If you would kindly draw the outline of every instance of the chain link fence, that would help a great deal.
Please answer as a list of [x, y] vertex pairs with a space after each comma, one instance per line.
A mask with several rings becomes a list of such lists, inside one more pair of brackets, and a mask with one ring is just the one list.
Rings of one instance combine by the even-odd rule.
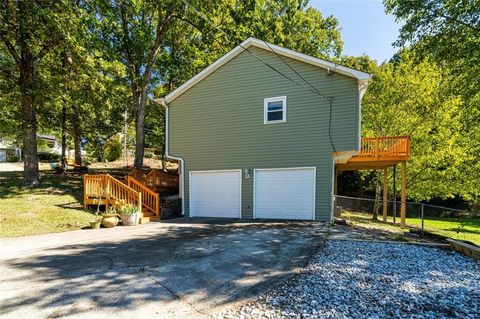
[[[434, 234], [461, 240], [468, 241], [475, 244], [480, 245], [480, 214], [478, 213], [461, 210], [429, 204], [414, 202], [406, 202], [406, 224], [408, 228], [417, 232], [421, 235], [430, 234]], [[375, 228], [399, 227], [400, 223], [400, 213], [401, 201], [387, 201], [387, 219], [385, 224], [383, 221], [383, 200], [375, 201], [375, 199], [342, 196], [336, 195], [335, 200], [336, 211], [340, 212], [342, 218], [360, 224], [365, 224]]]

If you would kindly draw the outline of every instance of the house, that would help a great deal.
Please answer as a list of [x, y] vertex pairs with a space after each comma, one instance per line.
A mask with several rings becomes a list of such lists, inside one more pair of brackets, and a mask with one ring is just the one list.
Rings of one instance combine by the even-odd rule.
[[37, 134], [37, 145], [38, 153], [51, 154], [61, 155], [61, 146], [56, 136], [45, 134]]
[[345, 163], [359, 152], [361, 144], [361, 100], [371, 78], [370, 74], [306, 55], [253, 38], [249, 38], [160, 101], [167, 109], [167, 156], [180, 162], [181, 166], [180, 191], [183, 202], [183, 215], [193, 217], [210, 217], [312, 220], [328, 221], [332, 219], [335, 163]]
[[19, 147], [10, 139], [4, 137], [0, 137], [0, 162], [15, 161], [19, 160], [21, 156], [21, 151]]

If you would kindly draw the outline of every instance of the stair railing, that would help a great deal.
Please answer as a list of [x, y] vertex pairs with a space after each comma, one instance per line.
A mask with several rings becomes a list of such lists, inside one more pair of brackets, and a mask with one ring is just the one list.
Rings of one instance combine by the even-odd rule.
[[129, 187], [142, 195], [142, 206], [146, 208], [151, 212], [155, 213], [155, 216], [159, 216], [160, 212], [160, 205], [159, 194], [152, 190], [135, 178], [131, 176], [127, 176], [127, 184]]

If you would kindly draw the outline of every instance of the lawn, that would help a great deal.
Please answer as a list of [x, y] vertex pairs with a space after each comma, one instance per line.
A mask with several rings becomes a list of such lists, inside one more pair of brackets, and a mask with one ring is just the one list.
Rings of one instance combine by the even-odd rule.
[[42, 183], [40, 187], [31, 189], [22, 187], [22, 172], [0, 172], [0, 237], [14, 237], [80, 229], [89, 225], [92, 215], [84, 210], [81, 202], [83, 194], [82, 176], [70, 174], [63, 176], [53, 174], [49, 172], [41, 172]]
[[[455, 239], [465, 240], [480, 245], [480, 218], [460, 219], [448, 217], [436, 218], [429, 217], [424, 220], [424, 229], [429, 232], [441, 235]], [[355, 224], [362, 227], [384, 230], [396, 233], [401, 233], [409, 229], [402, 230], [397, 226], [393, 224], [393, 216], [388, 218], [388, 224], [385, 224], [379, 221], [374, 221], [371, 219], [371, 215], [353, 212], [343, 212], [342, 217], [351, 221]], [[421, 228], [421, 218], [406, 218], [406, 223], [409, 227], [416, 228]], [[397, 218], [395, 222], [399, 223], [401, 219]]]

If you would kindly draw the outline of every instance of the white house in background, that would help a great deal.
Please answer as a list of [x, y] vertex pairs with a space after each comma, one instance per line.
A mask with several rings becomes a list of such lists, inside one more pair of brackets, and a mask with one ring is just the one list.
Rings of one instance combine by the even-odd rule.
[[9, 156], [16, 156], [21, 157], [21, 149], [11, 140], [6, 138], [0, 137], [0, 162], [7, 162]]

